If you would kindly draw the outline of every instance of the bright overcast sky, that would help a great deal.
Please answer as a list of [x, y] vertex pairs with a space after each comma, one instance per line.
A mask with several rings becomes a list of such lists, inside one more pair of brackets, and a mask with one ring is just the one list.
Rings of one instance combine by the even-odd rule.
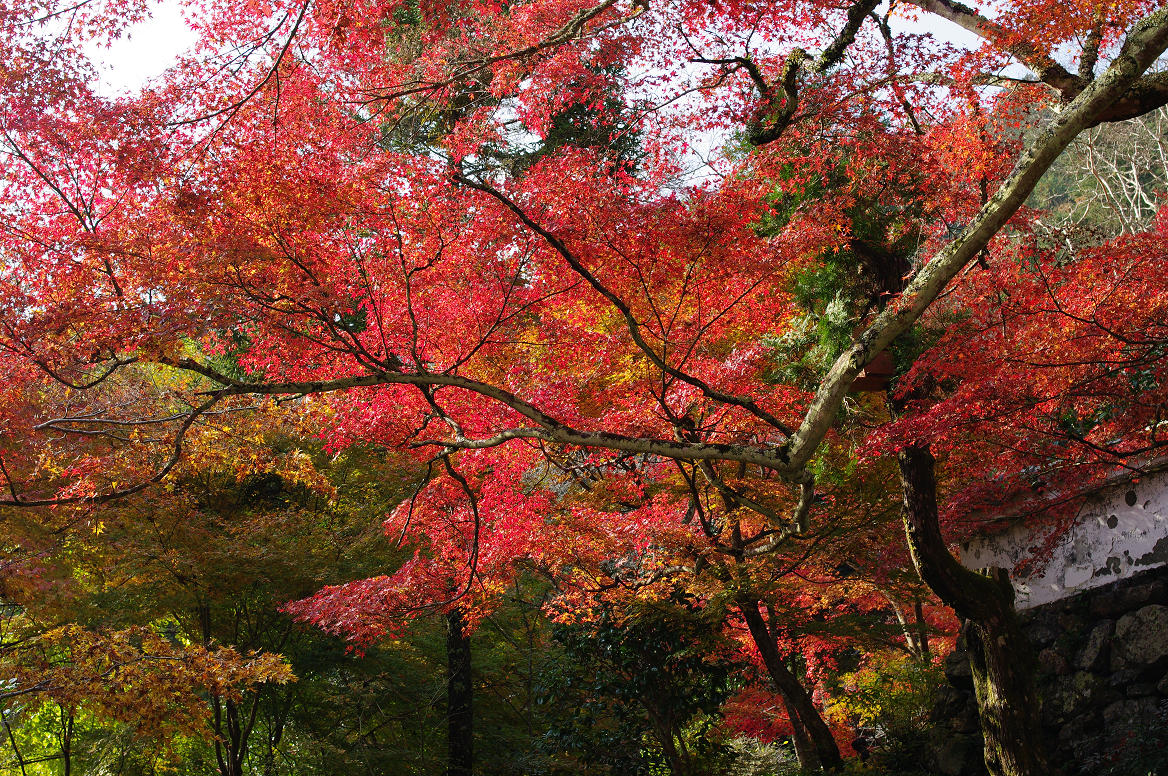
[[[151, 18], [144, 22], [131, 26], [125, 35], [106, 50], [94, 50], [91, 55], [102, 70], [105, 87], [112, 93], [136, 90], [148, 80], [162, 73], [186, 49], [195, 42], [195, 34], [184, 22], [178, 4], [170, 0], [161, 0], [153, 7]], [[918, 31], [928, 31], [942, 39], [968, 45], [975, 37], [957, 26], [923, 14], [926, 18], [916, 22], [901, 22], [902, 28]]]
[[160, 74], [177, 59], [180, 54], [195, 42], [195, 33], [184, 23], [178, 4], [164, 0], [153, 7], [151, 19], [130, 27], [126, 34], [107, 49], [98, 49], [91, 52], [92, 59], [102, 71], [103, 83], [110, 92], [135, 91], [151, 78]]

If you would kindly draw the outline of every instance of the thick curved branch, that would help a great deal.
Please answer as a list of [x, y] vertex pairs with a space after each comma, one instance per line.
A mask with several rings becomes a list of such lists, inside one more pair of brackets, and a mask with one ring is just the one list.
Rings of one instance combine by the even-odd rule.
[[[607, 432], [578, 430], [557, 419], [505, 389], [458, 375], [421, 373], [384, 372], [330, 380], [248, 383], [235, 380], [193, 360], [161, 361], [169, 366], [202, 375], [226, 387], [210, 392], [217, 397], [236, 395], [306, 395], [385, 385], [446, 386], [460, 388], [493, 400], [534, 422], [539, 427], [500, 433], [496, 440], [500, 444], [513, 438], [538, 439], [554, 443], [609, 449], [681, 460], [724, 460], [752, 464], [798, 478], [798, 473], [789, 472], [786, 457], [780, 448], [737, 444], [707, 443], [690, 443], [647, 437], [635, 437]], [[493, 446], [472, 440], [442, 443], [452, 447]]]
[[64, 386], [77, 390], [87, 390], [100, 384], [113, 375], [120, 368], [135, 363], [138, 358], [132, 357], [123, 359], [114, 357], [110, 364], [96, 377], [81, 383], [74, 383], [52, 368], [43, 360], [34, 358], [34, 363], [38, 366], [51, 378]]
[[773, 552], [784, 542], [791, 537], [805, 534], [809, 528], [810, 509], [814, 501], [815, 493], [815, 483], [811, 475], [807, 474], [800, 483], [800, 497], [794, 513], [791, 522], [772, 535], [765, 544], [744, 549], [742, 553], [744, 558], [755, 557]]
[[1063, 94], [1073, 93], [1072, 97], [1084, 88], [1087, 81], [1069, 72], [1048, 54], [1024, 42], [1008, 42], [1013, 36], [999, 25], [983, 16], [975, 9], [955, 0], [904, 0], [909, 4], [954, 23], [966, 30], [992, 43], [999, 45], [1037, 75], [1042, 81]]
[[1138, 117], [1168, 104], [1168, 71], [1146, 75], [1133, 84], [1126, 92], [1090, 124], [1088, 128], [1102, 124], [1116, 122]]
[[[988, 41], [1001, 47], [1034, 73], [1040, 81], [1056, 91], [1065, 104], [1077, 98], [1093, 80], [1102, 38], [1102, 21], [1098, 20], [1085, 41], [1078, 73], [1072, 73], [1052, 58], [1048, 52], [1043, 51], [1024, 41], [1019, 41], [1001, 26], [983, 16], [974, 9], [954, 0], [905, 0], [907, 3], [952, 22]], [[1129, 119], [1168, 104], [1168, 74], [1150, 74], [1128, 84], [1120, 99], [1094, 117], [1087, 127]], [[1136, 34], [1145, 19], [1134, 27], [1132, 33]]]
[[813, 71], [819, 75], [824, 74], [841, 61], [847, 49], [854, 41], [864, 21], [876, 8], [880, 4], [880, 0], [861, 0], [848, 7], [846, 24], [828, 46], [824, 48], [814, 65]]
[[[801, 68], [806, 59], [806, 52], [800, 48], [795, 48], [788, 57], [776, 85], [764, 90], [764, 94], [767, 98], [766, 107], [771, 110], [768, 115], [765, 110], [759, 111], [762, 115], [747, 126], [747, 140], [755, 146], [761, 146], [776, 141], [792, 122], [798, 107], [798, 79]], [[781, 97], [781, 104], [776, 105], [776, 97]], [[780, 91], [781, 95], [775, 93], [776, 88]]]
[[[767, 529], [750, 539], [741, 540], [742, 547], [738, 548], [744, 557], [752, 557], [772, 552], [789, 538], [806, 533], [809, 527], [810, 510], [815, 498], [814, 477], [808, 472], [804, 472], [800, 480], [800, 497], [792, 516], [786, 519], [770, 508], [751, 498], [744, 492], [731, 487], [717, 472], [709, 460], [700, 461], [697, 467], [720, 494], [728, 513], [742, 505], [768, 519], [776, 528]], [[698, 506], [695, 481], [679, 466], [692, 492], [695, 506]], [[768, 539], [764, 544], [748, 547], [764, 538]], [[703, 527], [707, 524], [703, 516]]]
[[1085, 39], [1078, 68], [1078, 77], [1088, 80], [1094, 79], [1095, 68], [1098, 63], [1104, 28], [1104, 11], [1102, 7], [1097, 11], [1093, 26]]
[[806, 466], [833, 423], [840, 406], [857, 374], [897, 337], [910, 328], [958, 273], [986, 247], [1025, 201], [1041, 177], [1080, 132], [1094, 124], [1124, 96], [1141, 75], [1168, 47], [1168, 9], [1161, 9], [1134, 26], [1117, 57], [1103, 74], [1087, 86], [1039, 135], [998, 191], [990, 198], [961, 234], [916, 273], [899, 299], [885, 308], [853, 345], [836, 360], [819, 387], [802, 424], [789, 443], [790, 467], [797, 472]]
[[[777, 82], [771, 86], [767, 86], [752, 63], [747, 58], [739, 58], [762, 93], [765, 100], [765, 106], [747, 128], [747, 138], [753, 145], [760, 146], [777, 140], [793, 121], [798, 108], [799, 77], [807, 60], [807, 53], [801, 48], [796, 48], [788, 56]], [[812, 76], [823, 76], [841, 61], [848, 48], [854, 41], [865, 20], [880, 4], [879, 0], [860, 0], [848, 6], [846, 22], [841, 30], [807, 69]]]
[[450, 440], [432, 440], [413, 443], [411, 447], [418, 448], [435, 446], [460, 450], [479, 450], [498, 446], [517, 439], [546, 440], [547, 431], [539, 428], [519, 428], [502, 431], [489, 437], [475, 438], [466, 437], [456, 433], [455, 437]]

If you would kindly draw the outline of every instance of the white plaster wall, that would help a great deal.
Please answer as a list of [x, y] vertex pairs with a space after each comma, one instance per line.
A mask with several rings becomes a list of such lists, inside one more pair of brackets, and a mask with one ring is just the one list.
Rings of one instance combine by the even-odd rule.
[[1165, 564], [1168, 560], [1168, 471], [1144, 477], [1136, 484], [1125, 483], [1105, 488], [1090, 498], [1080, 511], [1073, 526], [1056, 547], [1049, 562], [1019, 573], [1018, 566], [1031, 558], [1036, 541], [1024, 522], [1017, 522], [1001, 533], [973, 539], [962, 546], [961, 561], [968, 568], [1002, 567], [1008, 570], [1016, 591], [1016, 604], [1019, 609], [1031, 608]]

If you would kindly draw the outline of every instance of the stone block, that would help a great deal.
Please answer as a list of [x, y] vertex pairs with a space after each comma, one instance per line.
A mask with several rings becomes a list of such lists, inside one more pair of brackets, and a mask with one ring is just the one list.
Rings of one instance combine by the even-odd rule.
[[1056, 619], [1057, 625], [1060, 630], [1065, 633], [1081, 633], [1084, 629], [1084, 618], [1078, 613], [1077, 609], [1068, 607], [1059, 612]]
[[1101, 671], [1108, 665], [1110, 657], [1110, 642], [1116, 624], [1108, 619], [1096, 624], [1091, 630], [1083, 646], [1076, 655], [1074, 659], [1075, 668], [1086, 671]]
[[1156, 712], [1156, 702], [1150, 698], [1124, 699], [1111, 704], [1103, 710], [1103, 717], [1104, 727], [1109, 738], [1113, 740], [1121, 740], [1146, 727], [1149, 720], [1153, 719]]
[[1057, 730], [1057, 745], [1048, 746], [1048, 756], [1058, 765], [1065, 769], [1063, 776], [1087, 776], [1075, 767], [1095, 757], [1094, 753], [1100, 748], [1102, 740], [1102, 724], [1098, 712], [1073, 719]]
[[1039, 649], [1050, 646], [1060, 634], [1059, 629], [1055, 626], [1046, 622], [1040, 621], [1025, 628], [1025, 634], [1030, 642], [1034, 647]]
[[949, 719], [958, 714], [970, 700], [972, 694], [949, 685], [945, 685], [937, 688], [934, 698], [933, 708], [930, 719], [935, 722], [939, 722]]
[[969, 735], [980, 734], [980, 721], [976, 702], [971, 701], [964, 706], [960, 712], [948, 721], [948, 726], [949, 730], [956, 734]]
[[1133, 669], [1122, 669], [1106, 675], [1106, 681], [1108, 686], [1119, 691], [1120, 695], [1126, 695], [1126, 690], [1128, 686], [1139, 681], [1140, 677], [1140, 671]]
[[962, 650], [954, 650], [945, 659], [944, 672], [949, 683], [955, 687], [972, 692], [973, 686], [972, 671], [967, 654]]
[[1106, 690], [1105, 682], [1099, 677], [1091, 673], [1082, 671], [1058, 679], [1055, 683], [1053, 692], [1048, 696], [1043, 705], [1044, 714], [1052, 723], [1075, 719], [1082, 716], [1099, 703], [1099, 697]]
[[1113, 671], [1129, 669], [1145, 671], [1168, 664], [1168, 607], [1152, 603], [1124, 616], [1117, 621], [1112, 645], [1110, 665]]
[[1150, 602], [1163, 605], [1168, 605], [1168, 581], [1161, 579], [1157, 579], [1150, 583]]
[[1102, 618], [1115, 619], [1127, 613], [1121, 603], [1121, 596], [1113, 589], [1109, 587], [1090, 592], [1089, 614], [1096, 619]]
[[984, 773], [983, 745], [980, 736], [947, 736], [932, 745], [930, 755], [932, 769], [940, 776], [971, 776]]
[[1138, 682], [1128, 685], [1125, 691], [1126, 696], [1130, 698], [1135, 698], [1152, 696], [1156, 694], [1156, 687], [1154, 684], [1145, 682]]
[[1116, 591], [1118, 607], [1126, 613], [1140, 608], [1153, 602], [1154, 596], [1154, 587], [1150, 582], [1128, 586], [1123, 586]]
[[1072, 669], [1068, 660], [1056, 650], [1048, 647], [1039, 652], [1037, 659], [1041, 671], [1049, 675], [1065, 675], [1071, 673]]
[[1099, 712], [1089, 712], [1075, 717], [1060, 727], [1057, 736], [1061, 748], [1082, 740], [1089, 739], [1093, 736], [1098, 736], [1102, 725]]

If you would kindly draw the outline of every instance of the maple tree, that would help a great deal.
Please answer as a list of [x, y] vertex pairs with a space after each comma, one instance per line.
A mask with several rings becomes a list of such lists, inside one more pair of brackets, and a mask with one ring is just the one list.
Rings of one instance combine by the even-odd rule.
[[[42, 762], [69, 763], [76, 774], [110, 768], [124, 774], [180, 765], [183, 771], [225, 774], [288, 772], [300, 774], [359, 772], [375, 766], [386, 772], [438, 772], [435, 755], [417, 744], [441, 738], [441, 716], [433, 698], [442, 696], [442, 641], [429, 621], [398, 630], [397, 639], [355, 654], [341, 641], [294, 622], [279, 610], [285, 600], [311, 593], [324, 583], [366, 575], [401, 561], [401, 553], [383, 540], [378, 517], [399, 497], [408, 475], [376, 451], [354, 447], [335, 457], [321, 454], [313, 440], [295, 439], [273, 417], [241, 416], [234, 421], [235, 446], [216, 438], [213, 448], [192, 447], [180, 473], [150, 497], [127, 497], [87, 511], [80, 525], [68, 524], [78, 516], [59, 509], [61, 521], [24, 511], [4, 524], [5, 559], [0, 582], [6, 619], [0, 657], [21, 692], [6, 697], [6, 716], [13, 734], [5, 764], [39, 774]], [[494, 696], [478, 699], [476, 712], [492, 726], [483, 747], [489, 761], [503, 762], [531, 743]], [[500, 641], [491, 631], [478, 637], [478, 686], [505, 687], [517, 669], [494, 667]], [[92, 676], [108, 669], [102, 648], [127, 650], [145, 639], [152, 648], [111, 673], [105, 686]]]
[[[379, 534], [353, 501], [393, 491], [396, 478], [381, 472], [376, 482], [364, 483], [350, 474], [362, 451], [354, 450], [332, 464], [333, 482], [312, 466], [303, 450], [279, 439], [270, 418], [253, 418], [269, 430], [259, 450], [251, 450], [257, 472], [237, 458], [229, 474], [208, 469], [217, 458], [194, 449], [182, 473], [149, 499], [130, 497], [81, 514], [66, 510], [5, 521], [5, 560], [0, 584], [10, 623], [6, 629], [3, 661], [15, 684], [4, 700], [15, 731], [34, 722], [46, 704], [58, 705], [66, 719], [59, 754], [65, 770], [92, 767], [92, 747], [103, 732], [115, 730], [133, 743], [119, 745], [123, 756], [155, 763], [189, 760], [202, 741], [215, 742], [209, 753], [220, 774], [243, 774], [245, 762], [273, 757], [284, 723], [271, 724], [268, 711], [278, 720], [298, 701], [297, 675], [305, 652], [317, 648], [309, 632], [278, 612], [278, 603], [290, 595], [306, 594], [343, 572], [353, 557], [334, 546], [343, 540], [357, 553], [363, 539], [380, 547]], [[10, 737], [18, 766], [43, 758], [43, 745]], [[270, 748], [264, 753], [258, 740], [262, 731]], [[236, 424], [240, 437], [249, 438], [245, 424]], [[338, 501], [325, 510], [328, 494]], [[218, 444], [216, 454], [230, 454]]]
[[[908, 376], [889, 404], [897, 417], [871, 444], [900, 448], [909, 543], [923, 579], [981, 635], [979, 694], [992, 773], [1047, 773], [1028, 692], [1008, 590], [962, 570], [946, 549], [937, 505], [934, 448], [971, 484], [953, 503], [958, 511], [993, 477], [984, 451], [1012, 445], [1045, 462], [1070, 454], [1101, 468], [1158, 446], [1155, 406], [1133, 400], [1132, 385], [1161, 382], [1157, 305], [1131, 305], [1127, 289], [1164, 298], [1149, 261], [1163, 237], [1156, 230], [1085, 252], [1051, 284], [1048, 258], [1023, 244], [1032, 214], [1022, 207], [1039, 179], [1083, 129], [1140, 115], [1168, 103], [1168, 78], [1148, 70], [1168, 46], [1168, 12], [1151, 2], [997, 3], [987, 14], [948, 0], [911, 0], [880, 13], [876, 2], [550, 2], [536, 4], [364, 2], [209, 4], [195, 8], [201, 46], [138, 95], [109, 99], [96, 90], [76, 37], [51, 40], [38, 19], [68, 17], [82, 38], [113, 35], [142, 9], [131, 2], [59, 7], [49, 0], [4, 9], [3, 261], [0, 273], [1, 458], [9, 508], [91, 506], [138, 492], [174, 473], [188, 447], [229, 431], [234, 416], [283, 408], [319, 417], [329, 446], [370, 444], [412, 451], [428, 476], [387, 526], [418, 553], [393, 574], [323, 591], [297, 609], [332, 631], [372, 640], [422, 605], [474, 622], [523, 562], [570, 577], [623, 558], [641, 577], [718, 554], [741, 566], [850, 521], [816, 490], [823, 445], [859, 444], [847, 396], [859, 374], [891, 347]], [[1044, 353], [1077, 348], [1122, 359], [1099, 370], [1072, 353], [1048, 372], [988, 358], [985, 345], [1000, 346], [998, 312], [1025, 328], [1049, 314], [1084, 326], [1082, 338], [1043, 331]], [[840, 757], [809, 697], [772, 664], [827, 768]], [[903, 29], [910, 14], [925, 14], [971, 31], [978, 43], [961, 49]], [[797, 283], [818, 267], [836, 272], [833, 298], [809, 306]], [[912, 338], [969, 315], [913, 368]], [[781, 366], [810, 325], [825, 336], [795, 373]], [[774, 641], [749, 594], [737, 602], [759, 648]], [[1009, 387], [1036, 374], [1055, 376], [1028, 398]], [[570, 142], [539, 144], [575, 121]], [[695, 175], [701, 145], [720, 152]]]

